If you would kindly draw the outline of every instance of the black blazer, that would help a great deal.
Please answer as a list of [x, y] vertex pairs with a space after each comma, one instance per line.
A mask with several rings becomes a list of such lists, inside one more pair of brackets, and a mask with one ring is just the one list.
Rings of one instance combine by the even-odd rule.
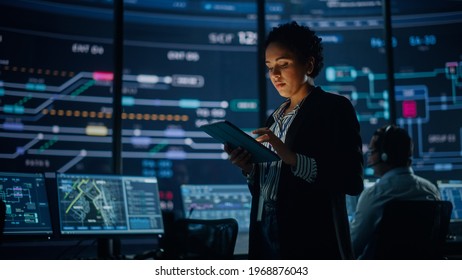
[[[353, 107], [350, 101], [345, 97], [323, 91], [320, 87], [316, 87], [303, 103], [287, 132], [285, 143], [295, 152], [315, 159], [317, 166], [317, 179], [311, 184], [293, 175], [289, 165], [283, 164], [278, 189], [277, 215], [280, 239], [281, 259], [352, 259], [352, 253], [348, 221], [345, 203], [345, 194], [358, 195], [363, 189], [363, 166], [362, 143], [360, 135], [360, 127]], [[249, 251], [249, 259], [266, 259], [257, 241], [261, 238], [255, 227], [256, 223], [259, 194], [259, 171], [257, 167], [256, 179], [249, 187], [253, 197], [251, 212]], [[274, 121], [271, 115], [265, 124], [269, 127]]]

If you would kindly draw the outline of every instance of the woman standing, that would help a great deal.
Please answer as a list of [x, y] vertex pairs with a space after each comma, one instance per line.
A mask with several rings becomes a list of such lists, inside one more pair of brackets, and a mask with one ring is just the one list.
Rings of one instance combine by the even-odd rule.
[[273, 162], [254, 164], [250, 163], [250, 154], [241, 148], [231, 149], [225, 146], [231, 162], [240, 168], [247, 179], [252, 197], [249, 250], [249, 259], [351, 259], [352, 255], [345, 201], [345, 194], [356, 195], [363, 190], [363, 159], [361, 147], [360, 127], [353, 107], [350, 101], [342, 96], [326, 92], [314, 84], [314, 79], [323, 67], [322, 40], [309, 28], [293, 22], [273, 28], [266, 39], [266, 63], [272, 83], [281, 96], [286, 99], [267, 120], [266, 127], [256, 129], [253, 133], [258, 135], [257, 140], [276, 152], [281, 160]]

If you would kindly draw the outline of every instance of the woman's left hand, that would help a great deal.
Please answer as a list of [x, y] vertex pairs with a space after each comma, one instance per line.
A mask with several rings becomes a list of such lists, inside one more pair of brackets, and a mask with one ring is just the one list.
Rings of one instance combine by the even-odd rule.
[[296, 154], [290, 150], [284, 142], [279, 138], [267, 127], [259, 128], [251, 132], [260, 136], [255, 139], [261, 143], [267, 142], [271, 145], [282, 160], [286, 163], [292, 166], [296, 166]]

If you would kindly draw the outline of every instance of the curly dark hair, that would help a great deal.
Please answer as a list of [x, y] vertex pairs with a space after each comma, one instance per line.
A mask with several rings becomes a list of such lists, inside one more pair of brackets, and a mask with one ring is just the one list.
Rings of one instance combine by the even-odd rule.
[[280, 44], [295, 54], [297, 59], [298, 59], [304, 63], [308, 61], [309, 57], [313, 57], [315, 59], [313, 72], [309, 75], [313, 78], [316, 77], [324, 66], [323, 59], [324, 61], [323, 52], [323, 47], [321, 43], [322, 39], [315, 34], [315, 32], [308, 27], [300, 25], [297, 22], [293, 21], [292, 22], [279, 25], [271, 30], [268, 35], [265, 42], [265, 47], [266, 49], [270, 43], [278, 43]]

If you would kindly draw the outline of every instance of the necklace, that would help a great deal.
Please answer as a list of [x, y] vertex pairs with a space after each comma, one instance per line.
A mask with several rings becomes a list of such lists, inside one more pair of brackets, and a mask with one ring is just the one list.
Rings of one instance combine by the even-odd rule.
[[285, 110], [284, 108], [283, 114], [284, 116], [289, 114], [289, 113], [297, 111], [302, 105], [303, 103], [306, 99], [311, 93], [314, 87], [311, 87], [308, 92], [306, 96], [299, 102], [292, 108], [294, 109], [289, 110], [290, 105], [290, 101], [288, 105]]

